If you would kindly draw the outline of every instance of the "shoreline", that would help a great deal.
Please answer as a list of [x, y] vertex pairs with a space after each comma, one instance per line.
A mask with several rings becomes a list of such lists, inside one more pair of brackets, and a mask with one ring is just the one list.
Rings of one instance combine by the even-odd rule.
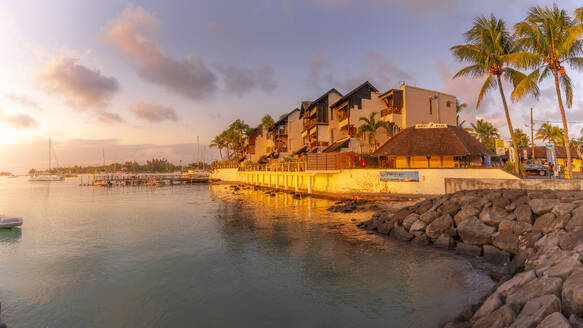
[[[404, 207], [392, 214], [378, 211], [370, 219], [356, 224], [359, 228], [400, 240], [450, 250], [491, 264], [495, 270], [489, 275], [499, 283], [477, 304], [467, 304], [454, 320], [440, 324], [446, 327], [577, 327], [583, 326], [583, 266], [581, 262], [583, 251], [583, 193], [576, 191], [531, 191], [506, 189], [508, 190], [461, 191], [420, 201], [413, 205]], [[342, 211], [348, 204], [338, 204], [332, 207], [332, 211]]]

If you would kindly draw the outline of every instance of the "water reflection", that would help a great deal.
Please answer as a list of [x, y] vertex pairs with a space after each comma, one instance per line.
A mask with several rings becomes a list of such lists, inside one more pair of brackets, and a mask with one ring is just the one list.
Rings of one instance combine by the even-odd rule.
[[22, 229], [20, 228], [13, 228], [9, 229], [0, 229], [0, 244], [14, 244], [20, 241], [22, 236]]
[[430, 326], [456, 312], [464, 305], [476, 301], [479, 294], [467, 293], [468, 288], [485, 292], [493, 283], [481, 272], [477, 272], [464, 258], [455, 256], [450, 252], [398, 242], [379, 235], [371, 235], [355, 227], [355, 222], [369, 218], [372, 213], [331, 213], [326, 210], [334, 201], [308, 197], [296, 200], [291, 194], [249, 190], [233, 192], [227, 186], [218, 185], [210, 187], [212, 197], [224, 202], [217, 216], [223, 223], [221, 230], [234, 260], [244, 262], [244, 255], [258, 251], [272, 263], [284, 262], [298, 269], [302, 274], [310, 294], [326, 299], [321, 301], [332, 307], [349, 306], [353, 310], [378, 318], [391, 318], [393, 325], [413, 325]]

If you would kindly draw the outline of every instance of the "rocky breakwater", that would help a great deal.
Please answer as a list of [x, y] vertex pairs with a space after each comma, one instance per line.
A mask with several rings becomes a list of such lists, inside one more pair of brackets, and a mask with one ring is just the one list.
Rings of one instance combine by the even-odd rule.
[[555, 191], [490, 190], [486, 191], [462, 191], [422, 201], [392, 213], [377, 211], [371, 219], [357, 224], [361, 228], [387, 235], [400, 240], [450, 249], [458, 253], [482, 258], [494, 264], [498, 272], [495, 276], [499, 281], [497, 285], [481, 304], [467, 305], [459, 315], [444, 327], [583, 327], [583, 209], [583, 191]]

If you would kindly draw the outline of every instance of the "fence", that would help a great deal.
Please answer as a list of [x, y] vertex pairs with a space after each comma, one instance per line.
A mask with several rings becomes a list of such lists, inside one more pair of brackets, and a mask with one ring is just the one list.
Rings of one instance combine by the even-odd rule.
[[260, 164], [256, 163], [243, 165], [239, 169], [239, 171], [263, 171], [286, 172], [302, 172], [306, 170], [306, 161], [289, 161], [287, 162], [274, 163], [264, 164]]

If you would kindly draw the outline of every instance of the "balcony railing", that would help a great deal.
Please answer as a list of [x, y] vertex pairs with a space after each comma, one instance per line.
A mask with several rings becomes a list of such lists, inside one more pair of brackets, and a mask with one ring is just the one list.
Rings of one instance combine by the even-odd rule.
[[329, 143], [324, 141], [313, 141], [309, 143], [311, 148], [319, 147], [323, 147], [328, 146]]
[[348, 126], [348, 117], [344, 118], [344, 119], [339, 121], [338, 127], [341, 129], [345, 127], [346, 126]]
[[381, 111], [381, 117], [383, 117], [390, 114], [401, 114], [402, 107], [388, 107], [382, 110]]
[[238, 169], [241, 171], [263, 171], [286, 172], [301, 172], [305, 171], [306, 167], [306, 161], [291, 161], [287, 162], [281, 162], [274, 164], [275, 163], [263, 164], [259, 164], [255, 163], [242, 166]]

